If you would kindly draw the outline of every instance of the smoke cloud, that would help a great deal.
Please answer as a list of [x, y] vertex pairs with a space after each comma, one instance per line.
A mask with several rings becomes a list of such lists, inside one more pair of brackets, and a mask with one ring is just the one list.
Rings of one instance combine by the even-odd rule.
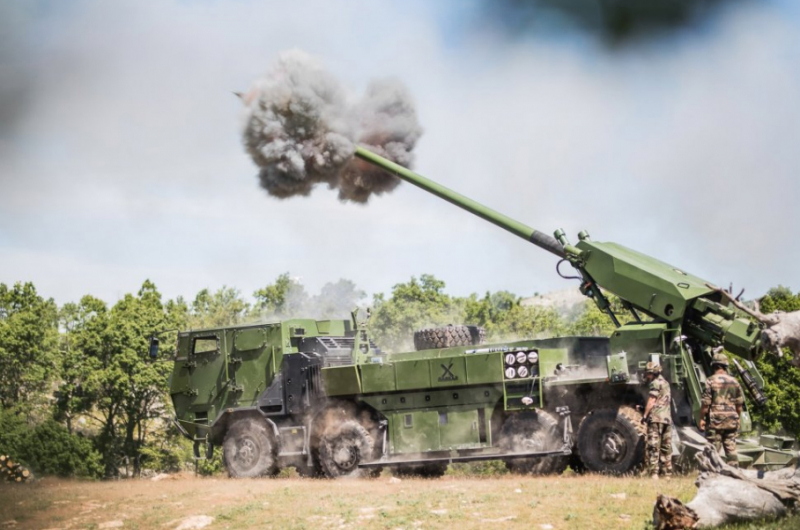
[[422, 132], [410, 94], [400, 80], [384, 79], [371, 82], [362, 98], [356, 99], [315, 59], [299, 49], [282, 52], [274, 68], [255, 82], [242, 98], [246, 106], [243, 139], [247, 151], [258, 167], [261, 186], [271, 195], [278, 198], [308, 195], [317, 184], [327, 184], [330, 189], [339, 189], [339, 200], [365, 203], [373, 195], [390, 191], [398, 185], [398, 179], [353, 157], [356, 144], [360, 144], [401, 165], [409, 167], [413, 164], [413, 149]]

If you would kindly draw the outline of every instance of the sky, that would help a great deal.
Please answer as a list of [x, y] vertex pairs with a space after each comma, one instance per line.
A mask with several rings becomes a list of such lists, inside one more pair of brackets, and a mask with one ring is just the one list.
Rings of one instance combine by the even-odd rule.
[[393, 285], [428, 272], [445, 281], [450, 294], [508, 290], [523, 296], [572, 286], [555, 274], [555, 257], [408, 184], [363, 205], [338, 202], [335, 191], [318, 187], [309, 198], [274, 199], [258, 187], [257, 169], [241, 146], [242, 105], [232, 92], [246, 90], [284, 50], [298, 48], [316, 57], [353, 92], [363, 91], [372, 78], [399, 77], [412, 93], [424, 132], [416, 148], [416, 171], [542, 231], [564, 228], [574, 241], [583, 228], [597, 241], [614, 241], [663, 260], [706, 279], [757, 296], [779, 284], [800, 290], [800, 245], [795, 244], [800, 219], [800, 10], [790, 1], [717, 2], [696, 22], [620, 39], [568, 24], [515, 24], [515, 2], [448, 1], [300, 0], [289, 2], [221, 1], [9, 2], [0, 6], [0, 282], [33, 281], [40, 293], [63, 304], [90, 293], [112, 303], [150, 278], [165, 296], [193, 298], [199, 289], [233, 286], [248, 295], [288, 271], [312, 292], [343, 277], [369, 293], [389, 292]]

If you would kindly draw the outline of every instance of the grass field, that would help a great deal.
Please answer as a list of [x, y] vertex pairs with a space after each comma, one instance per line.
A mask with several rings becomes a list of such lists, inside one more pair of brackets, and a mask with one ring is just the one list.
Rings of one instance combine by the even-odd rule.
[[[297, 529], [459, 529], [487, 528], [564, 529], [647, 529], [656, 494], [663, 493], [688, 501], [695, 495], [694, 479], [687, 477], [657, 481], [644, 478], [616, 478], [588, 475], [535, 478], [508, 475], [494, 478], [444, 476], [441, 480], [405, 479], [399, 482], [385, 474], [378, 479], [329, 481], [288, 478], [253, 480], [233, 480], [225, 478], [198, 478], [185, 474], [156, 482], [147, 479], [105, 482], [86, 482], [46, 479], [29, 484], [0, 484], [0, 529], [77, 529], [82, 528], [177, 529], [188, 516], [205, 515], [215, 518], [208, 528], [229, 530], [254, 528]], [[800, 518], [795, 517], [778, 523], [730, 527], [745, 529], [768, 528], [800, 528]]]

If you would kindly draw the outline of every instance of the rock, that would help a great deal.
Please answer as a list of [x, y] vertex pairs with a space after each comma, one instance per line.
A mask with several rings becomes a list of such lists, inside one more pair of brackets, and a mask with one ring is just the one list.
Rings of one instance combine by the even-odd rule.
[[555, 527], [553, 525], [549, 524], [540, 524], [539, 527], [543, 530], [551, 530]]
[[402, 481], [402, 480], [396, 477], [391, 477], [390, 479], [389, 477], [388, 483], [393, 484], [401, 483]]
[[159, 473], [148, 480], [150, 480], [156, 482], [166, 479], [168, 479], [172, 478], [171, 475], [164, 473]]
[[203, 528], [209, 525], [214, 521], [214, 517], [209, 516], [205, 515], [197, 515], [184, 518], [176, 528], [176, 530], [194, 530]]
[[616, 499], [625, 500], [626, 498], [626, 493], [622, 492], [622, 493], [611, 494], [610, 497]]
[[518, 488], [514, 490], [514, 493], [521, 494], [522, 492], [522, 490]]
[[447, 509], [434, 509], [436, 510], [432, 510], [429, 512], [435, 515], [443, 515], [447, 514]]
[[102, 523], [98, 524], [98, 529], [101, 530], [117, 528], [120, 528], [124, 526], [123, 521], [119, 520], [112, 520], [114, 521], [109, 521]]

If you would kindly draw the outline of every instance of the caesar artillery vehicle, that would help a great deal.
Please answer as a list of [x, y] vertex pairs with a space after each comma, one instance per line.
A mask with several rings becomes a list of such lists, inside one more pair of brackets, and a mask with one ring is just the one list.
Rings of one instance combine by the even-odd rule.
[[[464, 328], [455, 344], [430, 342], [431, 334], [416, 337], [418, 352], [384, 353], [370, 339], [367, 319], [314, 321], [302, 319], [179, 333], [170, 390], [180, 430], [195, 442], [196, 455], [222, 445], [226, 469], [235, 477], [274, 475], [281, 467], [294, 466], [304, 476], [370, 476], [384, 467], [431, 476], [441, 474], [450, 462], [503, 459], [513, 472], [560, 473], [567, 465], [620, 475], [635, 471], [642, 461], [644, 449], [642, 417], [638, 409], [647, 395], [640, 381], [646, 362], [658, 362], [672, 385], [672, 414], [676, 429], [674, 456], [684, 463], [705, 444], [698, 430], [700, 399], [714, 349], [722, 347], [745, 364], [740, 373], [754, 401], [763, 401], [763, 383], [753, 361], [762, 348], [761, 327], [730, 308], [722, 290], [684, 271], [614, 243], [595, 242], [583, 231], [574, 247], [560, 229], [553, 238], [505, 216], [360, 147], [355, 155], [551, 252], [578, 270], [581, 292], [592, 299], [617, 325], [611, 337], [566, 337], [482, 345], [479, 329]], [[765, 435], [739, 443], [740, 465], [769, 469], [795, 462], [794, 438]], [[604, 293], [616, 294], [632, 321], [623, 324]], [[742, 431], [752, 430], [747, 411], [742, 414]]]

